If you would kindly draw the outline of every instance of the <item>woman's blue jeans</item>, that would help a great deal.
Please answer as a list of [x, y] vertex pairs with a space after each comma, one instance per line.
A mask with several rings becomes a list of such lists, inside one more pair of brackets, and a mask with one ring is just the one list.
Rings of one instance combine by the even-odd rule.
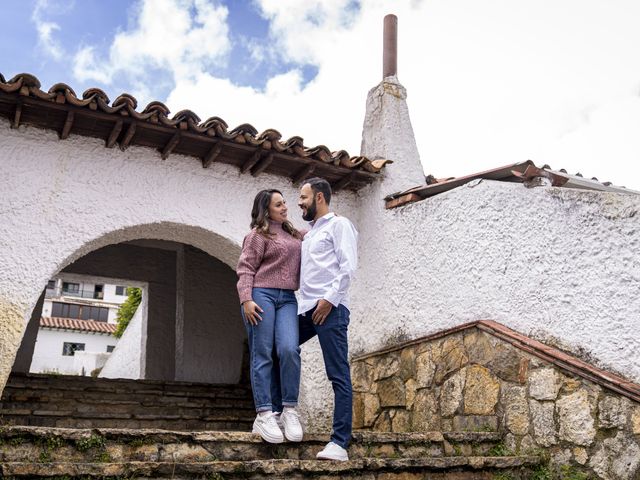
[[[297, 312], [297, 302], [293, 290], [266, 288], [253, 288], [252, 293], [253, 301], [265, 311], [259, 315], [263, 318], [255, 326], [245, 320], [250, 354], [250, 366], [251, 382], [256, 412], [272, 411], [271, 385], [272, 381], [272, 375], [278, 375], [281, 386], [282, 406], [296, 406], [298, 401], [301, 365], [299, 341], [299, 326]], [[274, 371], [274, 356], [279, 361], [279, 370]]]

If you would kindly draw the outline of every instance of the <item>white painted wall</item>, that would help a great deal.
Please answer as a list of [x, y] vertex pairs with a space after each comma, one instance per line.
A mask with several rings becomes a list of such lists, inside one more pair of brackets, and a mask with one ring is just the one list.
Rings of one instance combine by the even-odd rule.
[[111, 335], [107, 334], [44, 328], [40, 328], [39, 330], [31, 365], [30, 372], [37, 373], [58, 372], [56, 373], [76, 375], [80, 373], [80, 368], [74, 364], [74, 356], [62, 356], [64, 342], [85, 343], [85, 352], [106, 353], [108, 345], [116, 345], [116, 339]]
[[[636, 196], [552, 188], [527, 189], [521, 185], [484, 181], [474, 187], [466, 186], [421, 202], [394, 210], [384, 210], [382, 198], [393, 191], [378, 183], [355, 194], [338, 193], [333, 209], [353, 220], [360, 232], [360, 266], [352, 291], [351, 352], [366, 352], [397, 340], [420, 336], [470, 320], [490, 318], [538, 338], [561, 344], [573, 352], [587, 352], [594, 362], [640, 382], [640, 347], [637, 333], [640, 314], [640, 200]], [[68, 263], [103, 245], [140, 238], [156, 238], [192, 244], [235, 268], [241, 242], [248, 229], [250, 206], [257, 190], [277, 186], [292, 205], [298, 191], [282, 177], [240, 175], [236, 168], [217, 164], [205, 170], [197, 159], [173, 155], [163, 162], [154, 150], [134, 146], [125, 152], [105, 148], [102, 141], [76, 137], [60, 142], [55, 133], [21, 126], [16, 132], [3, 119], [0, 123], [0, 162], [7, 173], [0, 181], [0, 223], [4, 228], [0, 253], [0, 321], [4, 327], [0, 333], [0, 380], [7, 377], [21, 333], [44, 283]], [[310, 424], [326, 424], [332, 402], [316, 340], [304, 347], [302, 401], [305, 411], [314, 413]], [[84, 199], [90, 196], [95, 203], [115, 205], [108, 217], [97, 217]], [[290, 214], [296, 225], [302, 225], [294, 207]]]
[[115, 348], [110, 357], [105, 363], [99, 375], [102, 378], [116, 378], [139, 379], [144, 378], [144, 361], [146, 337], [147, 301], [147, 289], [145, 285], [143, 289], [143, 293], [141, 302], [123, 334], [118, 340]]

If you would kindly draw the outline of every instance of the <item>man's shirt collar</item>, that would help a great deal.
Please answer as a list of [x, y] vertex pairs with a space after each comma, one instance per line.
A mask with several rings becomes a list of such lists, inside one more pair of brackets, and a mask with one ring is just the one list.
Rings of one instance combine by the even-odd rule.
[[335, 216], [335, 212], [328, 212], [328, 213], [316, 220], [309, 222], [310, 225], [313, 229], [317, 224], [321, 224], [325, 222], [322, 221], [327, 221]]

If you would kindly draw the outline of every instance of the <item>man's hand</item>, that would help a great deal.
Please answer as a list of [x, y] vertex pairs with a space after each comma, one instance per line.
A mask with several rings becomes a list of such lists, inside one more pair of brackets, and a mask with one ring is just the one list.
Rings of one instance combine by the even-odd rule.
[[325, 321], [330, 312], [333, 307], [331, 303], [324, 299], [318, 301], [315, 311], [314, 309], [312, 316], [312, 320], [315, 325], [322, 325]]
[[262, 321], [262, 317], [260, 316], [258, 312], [263, 313], [263, 309], [256, 304], [253, 300], [245, 301], [242, 306], [245, 318], [248, 322], [254, 326], [258, 324], [258, 321]]

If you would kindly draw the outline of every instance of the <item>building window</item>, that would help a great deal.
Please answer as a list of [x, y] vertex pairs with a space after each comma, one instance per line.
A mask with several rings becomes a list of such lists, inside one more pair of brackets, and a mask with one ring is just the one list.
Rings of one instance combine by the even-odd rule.
[[64, 342], [62, 355], [65, 356], [74, 356], [75, 352], [78, 351], [84, 351], [85, 347], [85, 343], [80, 343]]
[[79, 291], [79, 283], [77, 283], [63, 282], [63, 292], [66, 293], [78, 293]]
[[126, 288], [128, 287], [122, 286], [116, 286], [115, 290], [115, 294], [119, 296], [125, 296], [126, 294]]
[[114, 345], [107, 345], [106, 349], [107, 353], [109, 353], [113, 352], [113, 351], [115, 347]]
[[54, 289], [56, 284], [56, 281], [54, 280], [49, 280], [47, 283], [47, 289]]
[[52, 317], [66, 318], [88, 320], [93, 320], [103, 322], [107, 322], [108, 320], [109, 309], [106, 307], [100, 307], [88, 305], [82, 305], [56, 302], [52, 302]]

